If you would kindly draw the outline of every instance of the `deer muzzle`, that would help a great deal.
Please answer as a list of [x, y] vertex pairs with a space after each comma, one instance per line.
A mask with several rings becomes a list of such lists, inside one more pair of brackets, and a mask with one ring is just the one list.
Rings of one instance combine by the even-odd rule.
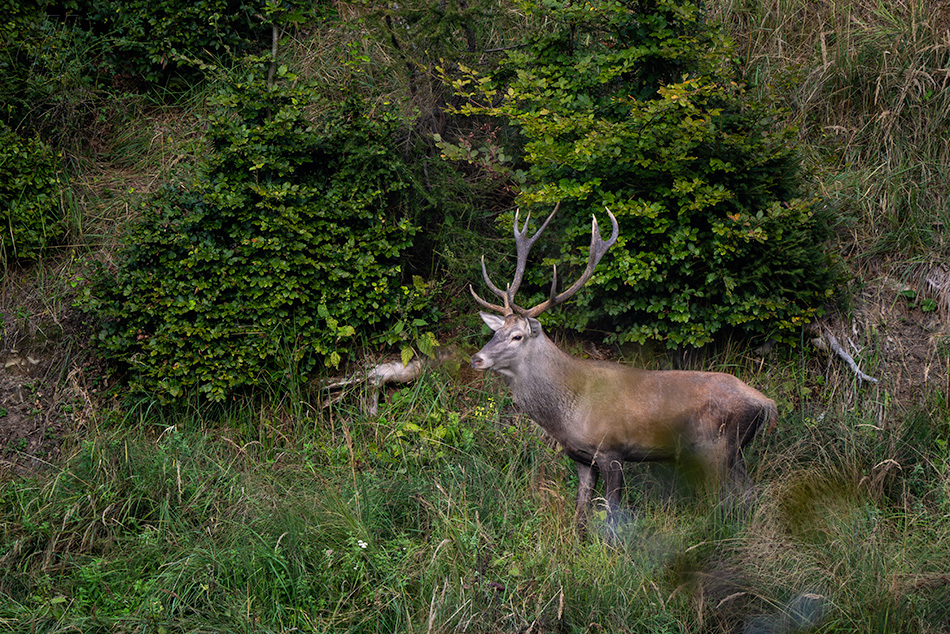
[[471, 357], [471, 367], [475, 370], [480, 371], [484, 371], [489, 369], [492, 365], [489, 359], [481, 354], [481, 351]]

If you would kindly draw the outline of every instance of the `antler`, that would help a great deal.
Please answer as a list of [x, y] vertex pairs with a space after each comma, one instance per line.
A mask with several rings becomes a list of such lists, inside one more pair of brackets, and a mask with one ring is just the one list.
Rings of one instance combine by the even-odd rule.
[[548, 309], [565, 301], [574, 295], [592, 276], [598, 263], [606, 252], [617, 240], [619, 233], [619, 228], [617, 220], [610, 210], [605, 207], [612, 224], [612, 231], [611, 236], [606, 242], [602, 239], [596, 218], [592, 218], [592, 238], [588, 263], [581, 277], [569, 288], [561, 293], [556, 295], [557, 276], [556, 265], [554, 266], [551, 290], [549, 299], [530, 309], [517, 311], [524, 317], [536, 317]]
[[550, 308], [564, 302], [575, 294], [592, 276], [597, 265], [607, 251], [617, 240], [619, 233], [618, 222], [610, 210], [605, 208], [610, 218], [612, 225], [611, 237], [606, 241], [602, 240], [596, 217], [592, 221], [592, 237], [588, 264], [580, 278], [570, 288], [557, 295], [557, 270], [554, 266], [551, 290], [549, 299], [530, 309], [525, 309], [515, 304], [513, 299], [522, 281], [528, 253], [540, 234], [558, 209], [559, 203], [538, 231], [529, 240], [524, 238], [530, 214], [521, 230], [518, 229], [518, 215], [516, 214], [514, 230], [517, 250], [517, 265], [514, 279], [507, 291], [503, 291], [489, 280], [483, 257], [482, 262], [483, 279], [495, 295], [504, 300], [504, 306], [489, 303], [479, 297], [470, 285], [470, 289], [473, 296], [482, 307], [507, 315], [514, 313], [527, 317], [536, 317]]
[[522, 282], [529, 252], [540, 235], [558, 210], [560, 204], [559, 200], [552, 212], [534, 235], [526, 240], [525, 236], [530, 219], [530, 211], [527, 216], [524, 225], [519, 229], [519, 217], [520, 209], [516, 211], [514, 226], [514, 234], [517, 252], [517, 260], [514, 278], [506, 291], [502, 290], [492, 282], [488, 275], [483, 255], [481, 261], [483, 279], [491, 291], [498, 297], [504, 300], [504, 306], [489, 303], [476, 294], [471, 284], [470, 290], [474, 298], [482, 307], [507, 315], [516, 312], [520, 313], [524, 310], [514, 304], [513, 299]]

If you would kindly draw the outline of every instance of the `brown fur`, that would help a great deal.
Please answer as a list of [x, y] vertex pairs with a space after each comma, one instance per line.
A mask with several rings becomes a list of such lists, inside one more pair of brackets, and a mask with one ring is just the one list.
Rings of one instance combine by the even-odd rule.
[[577, 465], [580, 482], [575, 520], [579, 530], [585, 529], [588, 506], [600, 473], [604, 475], [609, 517], [615, 526], [623, 485], [623, 461], [675, 460], [687, 454], [697, 459], [709, 476], [730, 487], [747, 487], [748, 479], [741, 452], [763, 425], [774, 425], [778, 415], [774, 402], [732, 375], [712, 372], [674, 371], [650, 371], [613, 363], [576, 358], [560, 350], [544, 333], [537, 319], [511, 314], [503, 317], [481, 312], [482, 318], [496, 334], [470, 361], [474, 370], [493, 370], [504, 376], [517, 406], [556, 440]]

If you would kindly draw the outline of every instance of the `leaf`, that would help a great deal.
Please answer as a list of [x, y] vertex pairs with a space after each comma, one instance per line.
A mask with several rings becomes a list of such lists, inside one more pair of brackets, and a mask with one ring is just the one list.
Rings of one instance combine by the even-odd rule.
[[435, 356], [435, 350], [439, 345], [434, 334], [430, 331], [428, 331], [419, 336], [416, 341], [420, 351], [425, 356], [431, 358]]

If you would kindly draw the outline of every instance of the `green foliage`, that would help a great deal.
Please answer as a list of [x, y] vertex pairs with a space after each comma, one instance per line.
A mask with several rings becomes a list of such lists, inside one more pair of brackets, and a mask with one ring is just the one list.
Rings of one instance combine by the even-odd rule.
[[201, 72], [205, 66], [269, 48], [272, 22], [293, 23], [302, 20], [305, 3], [293, 2], [278, 4], [269, 0], [76, 0], [70, 8], [83, 20], [89, 31], [104, 38], [100, 62], [104, 70], [120, 80], [137, 82], [160, 83], [177, 74], [187, 75]]
[[105, 631], [232, 632], [297, 630], [311, 632], [498, 631], [588, 631], [594, 622], [605, 631], [660, 632], [806, 631], [853, 633], [940, 631], [947, 618], [946, 570], [950, 564], [950, 540], [946, 537], [948, 408], [942, 393], [934, 404], [889, 418], [887, 429], [879, 426], [871, 399], [822, 410], [818, 416], [792, 411], [775, 432], [750, 446], [756, 498], [734, 507], [676, 488], [670, 473], [653, 465], [627, 465], [631, 514], [615, 541], [600, 539], [596, 521], [586, 539], [573, 535], [571, 520], [576, 482], [569, 461], [544, 441], [531, 422], [511, 416], [509, 399], [494, 400], [495, 386], [487, 390], [431, 375], [398, 391], [377, 417], [365, 417], [347, 396], [330, 411], [290, 402], [204, 404], [183, 399], [165, 408], [147, 399], [131, 412], [114, 411], [99, 418], [56, 468], [0, 482], [0, 618], [24, 631]]
[[49, 0], [0, 1], [0, 66], [6, 79], [0, 91], [3, 118], [37, 128], [52, 110], [72, 109], [103, 88], [124, 91], [171, 84], [180, 89], [182, 82], [195, 82], [217, 65], [228, 67], [243, 55], [270, 52], [273, 38], [287, 28], [318, 19], [318, 12], [328, 13], [329, 8], [296, 1], [278, 3], [273, 0], [70, 0], [62, 3]]
[[[719, 333], [767, 334], [791, 339], [830, 296], [834, 275], [823, 246], [829, 234], [829, 217], [821, 204], [802, 198], [802, 182], [788, 129], [776, 131], [776, 111], [767, 104], [755, 103], [731, 78], [728, 48], [695, 4], [676, 0], [649, 2], [604, 2], [566, 7], [542, 4], [534, 9], [551, 18], [549, 31], [514, 53], [491, 78], [472, 73], [454, 85], [471, 100], [462, 112], [499, 117], [517, 126], [523, 136], [523, 169], [511, 173], [521, 183], [520, 206], [549, 208], [562, 200], [561, 224], [569, 227], [561, 245], [542, 240], [541, 255], [560, 264], [564, 280], [586, 262], [586, 254], [574, 249], [588, 230], [591, 213], [603, 219], [605, 206], [615, 213], [621, 225], [621, 238], [600, 267], [592, 292], [580, 296], [576, 306], [558, 319], [565, 325], [579, 329], [592, 325], [607, 331], [618, 341], [665, 340], [670, 347], [707, 344]], [[527, 278], [541, 288], [548, 273], [535, 266]]]
[[60, 20], [58, 15], [48, 15], [66, 10], [43, 0], [24, 3], [20, 12], [11, 14], [7, 22], [0, 20], [0, 67], [4, 80], [0, 86], [0, 119], [23, 135], [36, 135], [54, 147], [69, 168], [81, 167], [78, 158], [101, 159], [110, 147], [112, 139], [136, 125], [130, 118], [130, 94], [108, 87], [113, 78], [103, 68], [102, 55], [107, 43], [104, 38], [88, 30], [78, 20]]
[[[475, 444], [475, 428], [484, 426], [484, 416], [467, 420], [449, 404], [443, 403], [429, 391], [425, 391], [425, 381], [419, 381], [416, 385], [396, 390], [391, 397], [389, 407], [383, 412], [384, 422], [390, 430], [383, 443], [366, 443], [377, 464], [405, 464], [424, 465], [445, 457], [447, 452], [471, 450]], [[440, 377], [438, 382], [443, 383], [447, 377]], [[385, 420], [391, 417], [396, 420]]]
[[22, 38], [23, 31], [29, 28], [39, 20], [43, 14], [41, 0], [0, 0], [0, 39], [0, 43], [4, 47], [13, 46], [18, 38]]
[[335, 366], [356, 346], [365, 342], [401, 345], [409, 358], [413, 347], [430, 355], [436, 342], [425, 330], [434, 319], [428, 286], [421, 278], [403, 285], [402, 259], [412, 246], [417, 229], [412, 219], [425, 202], [393, 143], [396, 121], [385, 116], [371, 120], [357, 100], [348, 101], [316, 123], [305, 118], [309, 88], [304, 84], [268, 88], [254, 75], [221, 91], [208, 135], [213, 150], [204, 174], [187, 189], [168, 187], [148, 202], [142, 219], [127, 237], [116, 274], [103, 272], [88, 290], [87, 308], [104, 321], [98, 339], [106, 356], [131, 371], [132, 386], [174, 396], [193, 388], [213, 399], [222, 399], [236, 388], [253, 385], [275, 374], [307, 374], [320, 365]]
[[[404, 76], [410, 90], [415, 96], [427, 90], [439, 95], [445, 90], [433, 68], [437, 65], [453, 64], [461, 59], [471, 64], [491, 63], [485, 52], [508, 44], [507, 39], [521, 30], [524, 17], [520, 11], [512, 11], [512, 4], [504, 0], [469, 0], [442, 3], [436, 8], [424, 0], [411, 0], [389, 5], [365, 5], [367, 10], [363, 15], [368, 31], [388, 53], [387, 57], [395, 64], [389, 70]], [[376, 63], [386, 63], [377, 58]]]
[[18, 258], [33, 259], [39, 257], [47, 246], [63, 237], [65, 230], [65, 224], [60, 202], [63, 187], [58, 162], [52, 150], [39, 139], [24, 139], [0, 121], [0, 219], [2, 226], [0, 233], [0, 261], [5, 269], [7, 262]]

